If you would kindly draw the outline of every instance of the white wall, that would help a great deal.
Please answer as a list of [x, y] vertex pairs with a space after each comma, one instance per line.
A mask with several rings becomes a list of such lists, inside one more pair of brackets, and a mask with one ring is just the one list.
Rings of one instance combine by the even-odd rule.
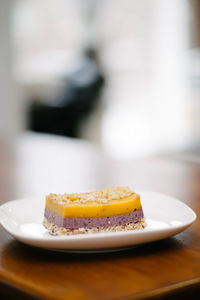
[[11, 24], [11, 16], [12, 6], [15, 1], [1, 0], [0, 17], [0, 138], [11, 138], [17, 134], [23, 126], [24, 122], [24, 116], [22, 108], [22, 104], [17, 93], [17, 89], [15, 86], [12, 74], [12, 59], [13, 55], [12, 51], [11, 34], [10, 30]]
[[[189, 39], [188, 9], [186, 0], [157, 0], [125, 1], [126, 5], [120, 0], [121, 6], [124, 10], [124, 22], [121, 22], [124, 32], [119, 28], [116, 33], [119, 18], [122, 14], [122, 9], [118, 8], [118, 16], [115, 8], [111, 13], [109, 20], [117, 20], [113, 31], [115, 35], [110, 34], [102, 48], [102, 61], [107, 68], [108, 82], [104, 95], [105, 109], [102, 122], [102, 145], [110, 154], [120, 158], [130, 158], [162, 152], [179, 150], [188, 145], [190, 141], [191, 119], [190, 112], [191, 106], [188, 94], [186, 57]], [[115, 19], [111, 14], [116, 14]]]

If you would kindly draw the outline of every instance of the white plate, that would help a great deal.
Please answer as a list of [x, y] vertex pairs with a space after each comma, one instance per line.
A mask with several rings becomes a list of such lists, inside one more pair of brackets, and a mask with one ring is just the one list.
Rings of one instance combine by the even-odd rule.
[[180, 201], [172, 197], [163, 194], [146, 191], [137, 191], [141, 196], [141, 200], [147, 224], [147, 228], [133, 231], [113, 232], [68, 236], [51, 236], [43, 226], [42, 224], [44, 209], [44, 199], [40, 198], [16, 200], [5, 203], [0, 208], [0, 217], [1, 223], [5, 230], [11, 234], [15, 238], [23, 243], [43, 248], [72, 251], [73, 250], [78, 251], [112, 249], [112, 250], [154, 241], [166, 238], [174, 235], [184, 230], [192, 224], [195, 220], [196, 216], [192, 209]]

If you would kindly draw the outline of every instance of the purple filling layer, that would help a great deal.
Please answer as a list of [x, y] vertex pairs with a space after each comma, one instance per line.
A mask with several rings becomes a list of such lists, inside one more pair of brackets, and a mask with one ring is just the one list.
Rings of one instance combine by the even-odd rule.
[[138, 209], [133, 212], [128, 214], [115, 216], [106, 217], [88, 218], [63, 218], [60, 216], [53, 213], [46, 209], [45, 210], [45, 216], [47, 220], [56, 225], [59, 227], [62, 227], [70, 229], [86, 228], [91, 229], [91, 228], [108, 227], [113, 226], [122, 225], [130, 223], [134, 223], [141, 220], [144, 216], [142, 208]]

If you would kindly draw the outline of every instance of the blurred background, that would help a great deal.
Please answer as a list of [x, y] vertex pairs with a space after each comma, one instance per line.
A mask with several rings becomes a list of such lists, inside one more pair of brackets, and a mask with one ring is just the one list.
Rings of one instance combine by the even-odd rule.
[[200, 0], [194, 0], [83, 0], [0, 0], [0, 30], [1, 34], [0, 51], [0, 138], [14, 138], [25, 132], [39, 132], [82, 139], [95, 143], [111, 157], [119, 159], [130, 159], [160, 153], [200, 153]]

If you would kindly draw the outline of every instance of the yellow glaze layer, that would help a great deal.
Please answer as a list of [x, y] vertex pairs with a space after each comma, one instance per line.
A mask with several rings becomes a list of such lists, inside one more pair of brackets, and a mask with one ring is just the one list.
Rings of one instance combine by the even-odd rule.
[[82, 217], [88, 218], [97, 217], [106, 217], [110, 216], [121, 215], [133, 212], [136, 209], [141, 209], [140, 195], [134, 193], [129, 196], [123, 198], [119, 200], [111, 200], [106, 203], [95, 203], [91, 202], [83, 203], [69, 203], [65, 204], [54, 201], [50, 196], [46, 196], [46, 209], [54, 213], [58, 214], [64, 218], [69, 217], [77, 217], [75, 218]]

